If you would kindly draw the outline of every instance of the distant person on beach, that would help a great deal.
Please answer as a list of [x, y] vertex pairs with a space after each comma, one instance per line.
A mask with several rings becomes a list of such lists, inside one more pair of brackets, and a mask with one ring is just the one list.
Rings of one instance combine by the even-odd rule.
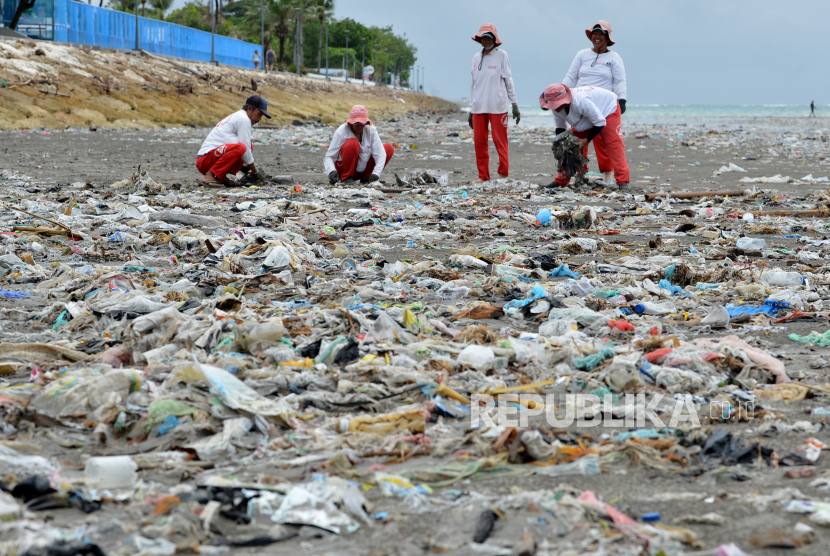
[[508, 109], [512, 103], [512, 116], [518, 125], [520, 117], [508, 56], [506, 52], [498, 48], [502, 43], [498, 37], [496, 28], [493, 24], [484, 23], [472, 39], [482, 45], [482, 50], [474, 55], [472, 62], [469, 125], [473, 131], [479, 182], [490, 181], [489, 158], [489, 128], [492, 128], [493, 141], [499, 157], [498, 174], [500, 178], [507, 178], [509, 171], [509, 160], [507, 135]]
[[261, 58], [261, 56], [258, 51], [259, 50], [255, 50], [253, 56], [252, 55], [252, 60], [254, 64], [254, 70], [259, 69]]
[[196, 164], [198, 171], [206, 177], [196, 182], [203, 186], [220, 187], [234, 183], [226, 178], [227, 173], [237, 174], [246, 163], [254, 175], [258, 172], [253, 158], [251, 137], [253, 125], [259, 122], [263, 116], [270, 119], [271, 117], [267, 110], [267, 102], [258, 94], [247, 99], [243, 108], [219, 122], [211, 131], [199, 149]]
[[[568, 123], [574, 135], [579, 138], [583, 148], [598, 137], [602, 137], [607, 154], [613, 165], [617, 188], [626, 190], [630, 181], [628, 164], [625, 155], [625, 148], [621, 133], [621, 108], [614, 93], [597, 87], [582, 87], [571, 89], [563, 84], [552, 84], [546, 88], [538, 100], [542, 110], [554, 110], [555, 128], [565, 129]], [[566, 186], [567, 182], [564, 175], [560, 173], [552, 185]]]
[[811, 101], [811, 105], [810, 106], [811, 112], [809, 117], [816, 117], [815, 114], [815, 106], [814, 101]]
[[[585, 30], [586, 35], [592, 43], [592, 47], [579, 51], [574, 59], [562, 83], [570, 88], [591, 86], [601, 88], [613, 92], [617, 97], [621, 110], [621, 114], [625, 114], [627, 93], [625, 69], [621, 57], [615, 52], [608, 51], [608, 47], [614, 45], [611, 24], [601, 19], [591, 28]], [[610, 181], [614, 170], [611, 160], [608, 156], [603, 138], [599, 135], [593, 142], [599, 169], [603, 174], [606, 182]], [[583, 153], [587, 159], [588, 152], [587, 143]], [[556, 134], [566, 130], [558, 129]], [[587, 172], [587, 163], [585, 168]]]
[[330, 184], [334, 185], [339, 181], [350, 185], [358, 180], [363, 184], [379, 181], [381, 172], [393, 157], [394, 147], [389, 143], [382, 143], [376, 128], [369, 119], [367, 107], [356, 105], [350, 110], [349, 119], [335, 131], [324, 159], [324, 165]]
[[276, 57], [274, 50], [270, 46], [266, 52], [266, 56], [267, 70], [269, 71], [273, 71]]

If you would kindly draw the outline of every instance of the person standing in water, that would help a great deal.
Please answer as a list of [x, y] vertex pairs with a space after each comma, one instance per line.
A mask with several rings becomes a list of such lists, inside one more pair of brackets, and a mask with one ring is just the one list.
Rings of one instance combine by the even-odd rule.
[[816, 117], [815, 114], [815, 106], [814, 101], [811, 101], [810, 107], [811, 111], [810, 116], [807, 117]]
[[495, 26], [486, 22], [472, 39], [482, 45], [482, 50], [474, 55], [472, 62], [469, 124], [473, 131], [479, 182], [490, 180], [489, 161], [489, 128], [492, 128], [493, 140], [499, 157], [498, 174], [500, 178], [507, 178], [509, 171], [508, 143], [507, 139], [508, 109], [512, 103], [512, 115], [517, 125], [521, 119], [513, 83], [509, 60], [506, 52], [498, 48], [501, 44]]
[[[626, 76], [623, 62], [618, 53], [608, 50], [615, 42], [612, 37], [612, 29], [610, 23], [601, 19], [592, 27], [586, 28], [585, 33], [592, 44], [592, 48], [587, 48], [578, 52], [569, 70], [562, 83], [571, 89], [590, 86], [601, 88], [614, 93], [617, 97], [621, 113], [625, 114], [627, 97]], [[597, 136], [593, 142], [599, 169], [604, 175], [604, 182], [597, 185], [604, 185], [612, 179], [614, 168], [602, 136]], [[586, 143], [583, 153], [587, 159], [588, 147]], [[557, 128], [556, 134], [566, 130]]]

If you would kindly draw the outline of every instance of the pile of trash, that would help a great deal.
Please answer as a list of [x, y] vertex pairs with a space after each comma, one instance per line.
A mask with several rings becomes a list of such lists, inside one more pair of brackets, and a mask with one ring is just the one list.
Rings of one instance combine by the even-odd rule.
[[[565, 189], [544, 195], [530, 183], [509, 179], [459, 187], [447, 173], [421, 165], [398, 177], [396, 187], [327, 187], [281, 174], [215, 196], [209, 191], [163, 185], [143, 170], [103, 188], [80, 182], [60, 186], [11, 171], [0, 171], [2, 240], [0, 260], [0, 554], [211, 554], [279, 544], [302, 550], [332, 538], [352, 539], [421, 515], [464, 516], [453, 526], [464, 538], [432, 536], [421, 547], [436, 553], [464, 548], [494, 554], [678, 554], [706, 549], [705, 527], [724, 525], [728, 512], [711, 510], [668, 517], [652, 509], [671, 502], [741, 502], [759, 514], [773, 507], [810, 518], [791, 527], [758, 532], [745, 547], [803, 546], [830, 523], [830, 508], [821, 499], [830, 482], [816, 471], [826, 448], [819, 435], [830, 413], [822, 353], [806, 351], [830, 345], [827, 220], [830, 193], [820, 190], [803, 197], [757, 188], [728, 192], [589, 193]], [[583, 477], [628, 474], [699, 480], [702, 488], [651, 487], [606, 501], [592, 489], [572, 487]], [[780, 470], [810, 483], [771, 494], [715, 488], [723, 476], [737, 483]], [[719, 543], [716, 554], [744, 554], [735, 544]], [[507, 478], [509, 489], [487, 486]]]

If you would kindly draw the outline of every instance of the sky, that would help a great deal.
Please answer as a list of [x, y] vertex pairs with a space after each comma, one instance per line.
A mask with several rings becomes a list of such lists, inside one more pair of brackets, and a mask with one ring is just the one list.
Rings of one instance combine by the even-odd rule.
[[471, 59], [478, 47], [470, 38], [484, 22], [494, 23], [509, 57], [519, 104], [533, 104], [547, 85], [562, 81], [577, 51], [591, 46], [583, 31], [603, 18], [611, 23], [616, 44], [612, 47], [622, 58], [627, 71], [628, 104], [675, 104], [742, 105], [783, 104], [830, 104], [830, 64], [824, 51], [824, 25], [830, 15], [830, 0], [684, 0], [590, 0], [568, 3], [556, 0], [335, 0], [335, 18], [351, 18], [366, 25], [391, 26], [396, 34], [404, 34], [418, 48], [418, 64], [425, 68], [425, 92], [453, 100], [469, 96]]

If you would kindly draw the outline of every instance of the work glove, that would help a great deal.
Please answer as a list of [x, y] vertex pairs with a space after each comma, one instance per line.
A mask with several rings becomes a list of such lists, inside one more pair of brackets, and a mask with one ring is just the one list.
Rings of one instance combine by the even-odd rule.
[[328, 178], [331, 185], [335, 185], [339, 180], [339, 174], [335, 169], [328, 174]]
[[468, 115], [468, 124], [471, 129], [473, 129], [473, 115], [471, 111]]
[[370, 183], [375, 182], [379, 180], [379, 176], [375, 174], [371, 174], [367, 181]]
[[515, 120], [516, 125], [518, 125], [521, 117], [519, 109], [517, 105], [513, 105], [512, 108], [512, 116]]
[[621, 113], [622, 114], [624, 114], [626, 110], [626, 100], [624, 99], [622, 99], [618, 101], [620, 107]]
[[566, 128], [555, 128], [555, 135], [558, 135], [565, 132], [566, 130]]

